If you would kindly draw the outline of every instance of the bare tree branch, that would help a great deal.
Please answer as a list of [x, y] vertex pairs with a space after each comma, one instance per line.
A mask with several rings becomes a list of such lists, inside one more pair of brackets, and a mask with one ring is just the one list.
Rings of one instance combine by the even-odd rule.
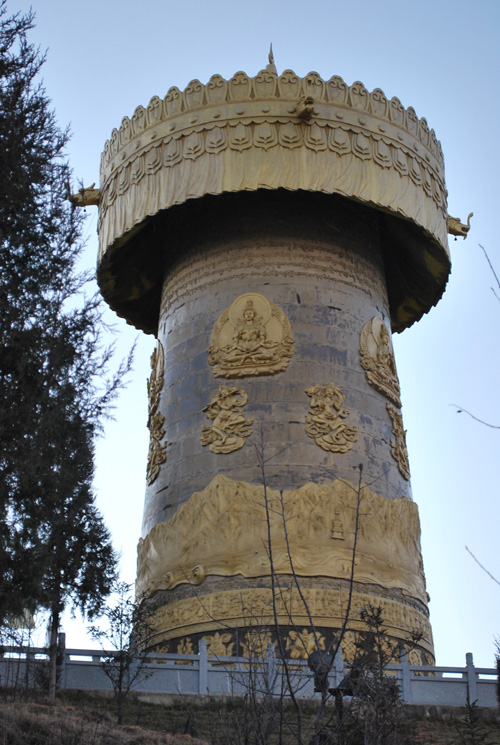
[[[480, 244], [479, 245], [485, 256], [491, 271], [496, 281], [498, 287], [500, 290], [500, 280], [496, 273], [488, 254], [485, 248]], [[496, 293], [495, 289], [492, 287], [491, 289], [496, 298], [500, 301], [499, 297]]]
[[[286, 656], [283, 641], [280, 631], [276, 599], [276, 576], [275, 572], [271, 532], [271, 520], [268, 497], [267, 482], [264, 435], [263, 426], [260, 427], [260, 441], [258, 445], [254, 445], [260, 467], [263, 487], [264, 501], [266, 514], [267, 540], [268, 541], [267, 550], [270, 567], [273, 618], [277, 634], [278, 647], [280, 652], [281, 660], [286, 661]], [[297, 739], [299, 743], [302, 741], [302, 720], [300, 703], [296, 697], [291, 676], [289, 667], [285, 662], [284, 670], [288, 689], [291, 700], [297, 715]]]
[[460, 407], [455, 404], [450, 404], [451, 406], [455, 406], [457, 410], [456, 414], [457, 413], [465, 413], [473, 419], [478, 422], [490, 428], [495, 429], [500, 429], [500, 425], [495, 425], [485, 421], [477, 417], [467, 410], [462, 407]]
[[493, 575], [481, 564], [477, 558], [470, 550], [467, 546], [465, 546], [466, 550], [480, 567], [493, 581], [499, 585], [500, 585], [500, 581]]

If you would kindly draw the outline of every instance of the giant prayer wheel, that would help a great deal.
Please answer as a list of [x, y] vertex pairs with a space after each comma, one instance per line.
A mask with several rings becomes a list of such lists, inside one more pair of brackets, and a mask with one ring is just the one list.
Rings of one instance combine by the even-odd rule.
[[98, 279], [103, 296], [118, 315], [157, 339], [148, 386], [150, 442], [142, 537], [138, 549], [137, 592], [155, 606], [155, 647], [176, 652], [195, 652], [202, 638], [214, 654], [250, 654], [257, 639], [277, 643], [292, 657], [307, 657], [316, 646], [327, 649], [344, 623], [351, 581], [353, 592], [347, 629], [342, 644], [345, 659], [352, 658], [355, 632], [363, 630], [360, 611], [370, 605], [382, 608], [386, 634], [403, 648], [416, 631], [421, 637], [411, 662], [431, 663], [434, 655], [421, 553], [418, 509], [412, 498], [399, 385], [391, 338], [421, 318], [441, 298], [450, 270], [447, 231], [465, 235], [468, 227], [448, 216], [442, 147], [424, 119], [378, 89], [370, 92], [359, 81], [349, 86], [337, 75], [325, 81], [314, 71], [302, 78], [289, 69], [279, 76], [272, 62], [254, 77], [238, 71], [229, 81], [214, 74], [205, 86], [195, 79], [182, 91], [175, 87], [125, 118], [106, 143], [102, 157], [99, 190], [83, 190], [75, 199], [100, 205]]

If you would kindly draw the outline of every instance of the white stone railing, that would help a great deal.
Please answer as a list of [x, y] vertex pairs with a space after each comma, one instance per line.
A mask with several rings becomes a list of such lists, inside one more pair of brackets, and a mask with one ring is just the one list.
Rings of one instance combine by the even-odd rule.
[[[251, 688], [263, 694], [282, 695], [285, 665], [271, 654], [265, 659], [251, 661], [245, 658], [208, 656], [205, 642], [201, 642], [199, 655], [153, 653], [148, 657], [132, 690], [139, 693], [234, 696], [242, 695]], [[467, 653], [465, 667], [413, 666], [404, 656], [400, 664], [387, 665], [387, 671], [397, 675], [403, 701], [408, 704], [442, 706], [465, 706], [468, 691], [470, 701], [476, 701], [480, 707], [497, 707], [496, 690], [497, 671], [492, 668], [478, 668], [474, 666], [472, 653]], [[59, 685], [61, 689], [111, 690], [112, 686], [102, 669], [100, 662], [105, 653], [101, 650], [69, 649], [61, 650], [62, 661], [60, 666]], [[35, 685], [38, 673], [47, 659], [46, 649], [33, 647], [27, 648], [6, 646], [0, 660], [0, 687], [19, 687]], [[315, 698], [313, 675], [304, 660], [287, 660], [296, 697]], [[330, 671], [329, 684], [332, 689], [339, 684], [345, 673], [341, 662]]]

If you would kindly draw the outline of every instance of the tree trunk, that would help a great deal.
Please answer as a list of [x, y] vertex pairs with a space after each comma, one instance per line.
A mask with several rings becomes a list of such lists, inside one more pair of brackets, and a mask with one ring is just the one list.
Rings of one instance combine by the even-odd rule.
[[117, 697], [117, 721], [118, 725], [122, 725], [123, 723], [123, 716], [124, 700], [124, 696], [123, 691], [119, 690]]
[[[496, 691], [497, 699], [499, 707], [500, 707], [500, 654], [496, 654], [496, 664], [497, 676]], [[500, 653], [500, 650], [497, 645], [497, 647], [498, 648]]]
[[49, 704], [55, 704], [56, 699], [57, 677], [57, 664], [58, 642], [58, 635], [60, 620], [60, 615], [59, 610], [52, 609], [51, 617], [49, 626], [50, 632], [49, 655]]

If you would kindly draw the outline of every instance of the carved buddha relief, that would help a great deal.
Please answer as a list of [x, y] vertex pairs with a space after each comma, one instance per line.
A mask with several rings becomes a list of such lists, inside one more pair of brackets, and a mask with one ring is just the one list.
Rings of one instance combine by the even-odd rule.
[[165, 419], [159, 410], [160, 397], [164, 381], [164, 352], [162, 344], [159, 341], [151, 357], [151, 375], [147, 383], [148, 397], [148, 418], [147, 425], [150, 431], [150, 439], [147, 466], [147, 482], [149, 486], [155, 481], [159, 474], [161, 465], [166, 461], [166, 445], [161, 443], [165, 435], [165, 431], [163, 427]]
[[375, 317], [364, 325], [360, 338], [360, 347], [361, 363], [370, 384], [393, 402], [386, 405], [392, 424], [392, 432], [395, 439], [390, 442], [391, 454], [398, 466], [400, 473], [406, 480], [410, 479], [409, 461], [406, 443], [406, 433], [403, 426], [402, 414], [397, 410], [401, 408], [400, 389], [390, 335], [389, 331], [381, 318]]
[[360, 343], [361, 364], [365, 371], [366, 376], [370, 384], [392, 401], [396, 407], [401, 408], [400, 389], [389, 331], [381, 318], [375, 317], [365, 324], [361, 332]]
[[232, 387], [221, 385], [218, 393], [203, 410], [212, 422], [211, 426], [204, 426], [201, 435], [201, 444], [208, 447], [213, 453], [228, 453], [240, 449], [245, 444], [245, 440], [252, 432], [253, 419], [246, 419], [241, 410], [247, 401], [247, 395], [243, 390]]
[[406, 431], [404, 430], [402, 416], [389, 402], [386, 406], [392, 422], [392, 432], [395, 439], [390, 441], [391, 453], [396, 461], [401, 474], [406, 480], [410, 480], [410, 475], [409, 460], [406, 442]]
[[294, 353], [294, 344], [288, 319], [278, 307], [257, 293], [246, 293], [239, 297], [220, 316], [213, 329], [209, 351], [209, 364], [214, 366], [214, 376], [230, 378], [247, 376], [272, 374], [284, 370]]
[[357, 430], [355, 426], [351, 426], [343, 422], [350, 412], [342, 407], [345, 396], [332, 382], [322, 386], [317, 384], [305, 390], [306, 394], [311, 398], [309, 414], [306, 418], [306, 433], [315, 440], [318, 445], [326, 451], [344, 453], [353, 448], [353, 444], [357, 439]]

